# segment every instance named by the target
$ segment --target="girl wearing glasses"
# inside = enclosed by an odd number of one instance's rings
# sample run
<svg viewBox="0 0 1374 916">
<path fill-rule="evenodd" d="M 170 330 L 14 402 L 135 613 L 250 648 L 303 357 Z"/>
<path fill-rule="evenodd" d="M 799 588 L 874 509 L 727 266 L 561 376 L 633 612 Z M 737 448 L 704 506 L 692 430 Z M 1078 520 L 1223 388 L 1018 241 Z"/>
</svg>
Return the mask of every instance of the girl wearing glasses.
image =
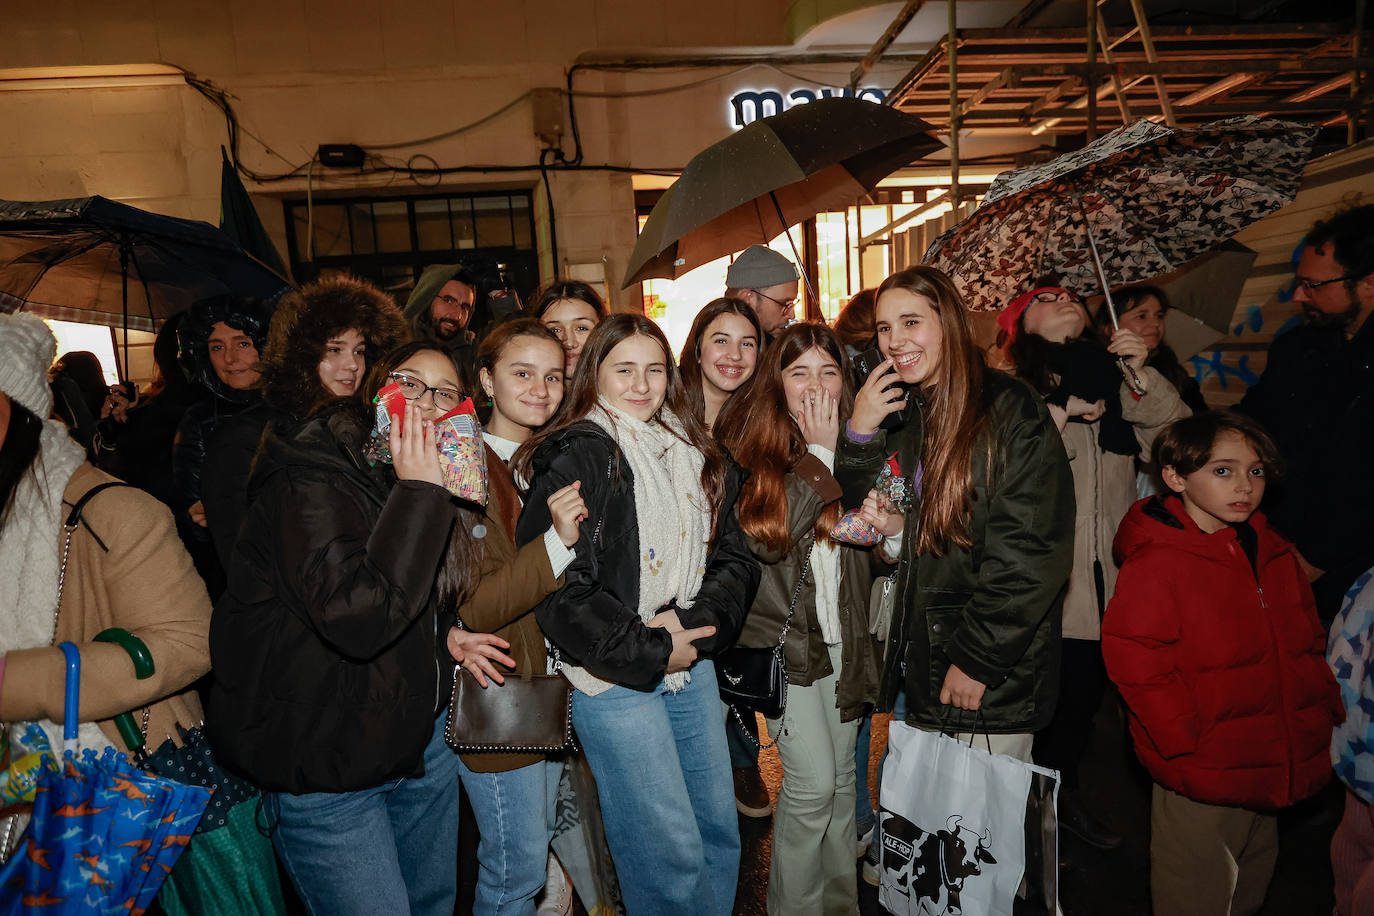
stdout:
<svg viewBox="0 0 1374 916">
<path fill-rule="evenodd" d="M 228 589 L 211 620 L 211 657 L 220 666 L 210 693 L 207 731 L 217 757 L 264 789 L 274 846 L 310 912 L 451 914 L 456 896 L 458 760 L 444 742 L 442 670 L 435 582 L 458 593 L 470 587 L 471 536 L 454 526 L 454 501 L 443 486 L 432 424 L 440 405 L 433 395 L 457 387 L 455 365 L 435 344 L 409 345 L 380 360 L 358 396 L 318 402 L 327 385 L 330 341 L 356 333 L 370 345 L 391 328 L 404 329 L 399 311 L 379 292 L 340 329 L 337 316 L 311 308 L 286 327 L 275 326 L 268 345 L 265 400 L 284 415 L 304 418 L 269 428 L 255 462 L 250 490 L 254 496 L 233 553 Z M 390 432 L 394 464 L 370 464 L 362 452 L 374 422 L 368 399 L 394 374 L 426 387 Z"/>
<path fill-rule="evenodd" d="M 542 535 L 517 550 L 514 531 L 522 508 L 521 485 L 507 465 L 516 450 L 552 417 L 563 399 L 564 352 L 557 337 L 534 318 L 517 318 L 496 325 L 478 349 L 479 382 L 492 404 L 484 433 L 490 493 L 484 512 L 461 511 L 459 525 L 473 531 L 480 524 L 483 536 L 474 539 L 476 584 L 465 596 L 440 583 L 441 601 L 447 609 L 453 600 L 460 629 L 448 624 L 444 628 L 453 657 L 487 690 L 500 690 L 512 667 L 517 678 L 548 673 L 546 644 L 532 609 L 562 583 L 562 576 L 572 559 L 586 509 L 576 481 L 549 494 L 544 502 L 551 522 Z M 458 767 L 480 830 L 474 912 L 489 916 L 532 916 L 549 872 L 561 881 L 562 867 L 547 868 L 553 808 L 563 763 L 538 754 L 463 754 Z M 473 632 L 495 634 L 509 654 L 497 653 L 493 647 L 464 645 Z"/>
<path fill-rule="evenodd" d="M 1147 460 L 1155 435 L 1171 421 L 1190 414 L 1173 385 L 1146 363 L 1150 345 L 1125 323 L 1108 338 L 1093 326 L 1080 298 L 1069 291 L 1047 283 L 1017 297 L 998 315 L 998 324 L 1009 338 L 1008 351 L 1016 375 L 1030 384 L 1044 400 L 1061 433 L 1073 476 L 1076 505 L 1073 568 L 1063 607 L 1063 653 L 1058 704 L 1053 721 L 1035 738 L 1035 759 L 1062 772 L 1061 820 L 1065 828 L 1089 844 L 1107 850 L 1120 844 L 1120 836 L 1088 810 L 1077 793 L 1078 768 L 1092 734 L 1092 722 L 1107 682 L 1100 647 L 1100 616 L 1114 591 L 1117 573 L 1111 545 L 1118 526 L 1137 496 L 1136 461 Z M 1126 386 L 1118 357 L 1136 372 L 1146 392 L 1137 396 Z"/>
<path fill-rule="evenodd" d="M 733 643 L 758 583 L 758 570 L 733 510 L 741 477 L 692 412 L 665 338 L 653 322 L 637 314 L 615 314 L 591 332 L 559 415 L 521 448 L 514 465 L 532 481 L 516 537 L 523 544 L 543 538 L 551 523 L 548 497 L 576 483 L 590 515 L 581 521 L 578 548 L 561 587 L 535 608 L 539 625 L 564 656 L 563 672 L 574 685 L 573 719 L 598 786 L 605 830 L 628 912 L 730 914 L 739 870 L 740 842 L 714 669 L 706 658 Z"/>
<path fill-rule="evenodd" d="M 854 403 L 847 357 L 836 333 L 824 325 L 804 323 L 790 326 L 774 338 L 751 385 L 727 406 L 718 423 L 720 437 L 748 473 L 737 512 L 752 549 L 762 563 L 762 581 L 738 643 L 753 648 L 776 647 L 786 626 L 784 651 L 789 688 L 783 718 L 769 721 L 784 772 L 773 828 L 773 851 L 768 890 L 769 912 L 787 914 L 849 914 L 857 898 L 855 865 L 855 749 L 860 719 L 877 694 L 877 646 L 869 632 L 867 608 L 872 581 L 871 551 L 838 544 L 829 535 L 841 516 L 841 489 L 832 474 L 840 426 Z"/>
</svg>

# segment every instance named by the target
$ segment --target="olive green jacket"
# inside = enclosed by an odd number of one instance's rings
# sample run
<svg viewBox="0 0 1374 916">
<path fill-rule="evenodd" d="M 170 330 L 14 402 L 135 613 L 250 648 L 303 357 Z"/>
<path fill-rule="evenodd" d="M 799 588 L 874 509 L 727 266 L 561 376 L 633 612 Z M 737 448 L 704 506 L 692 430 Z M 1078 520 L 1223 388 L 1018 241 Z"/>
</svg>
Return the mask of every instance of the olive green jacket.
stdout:
<svg viewBox="0 0 1374 916">
<path fill-rule="evenodd" d="M 989 420 L 973 451 L 973 493 L 970 522 L 971 548 L 952 547 L 942 556 L 914 554 L 916 506 L 909 512 L 896 576 L 897 602 L 883 664 L 879 709 L 890 709 L 898 688 L 906 687 L 909 724 L 969 731 L 976 725 L 973 714 L 940 704 L 938 696 L 951 663 L 987 687 L 981 705 L 983 724 L 991 734 L 1035 731 L 1048 725 L 1057 702 L 1063 594 L 1072 568 L 1075 506 L 1072 477 L 1062 441 L 1041 399 L 1025 384 L 999 371 L 987 370 L 983 395 Z M 922 459 L 922 412 L 916 411 L 905 427 L 861 444 L 842 434 L 836 461 L 836 476 L 844 489 L 845 505 L 857 505 L 871 488 L 886 458 L 895 451 L 901 470 L 910 478 Z"/>
</svg>

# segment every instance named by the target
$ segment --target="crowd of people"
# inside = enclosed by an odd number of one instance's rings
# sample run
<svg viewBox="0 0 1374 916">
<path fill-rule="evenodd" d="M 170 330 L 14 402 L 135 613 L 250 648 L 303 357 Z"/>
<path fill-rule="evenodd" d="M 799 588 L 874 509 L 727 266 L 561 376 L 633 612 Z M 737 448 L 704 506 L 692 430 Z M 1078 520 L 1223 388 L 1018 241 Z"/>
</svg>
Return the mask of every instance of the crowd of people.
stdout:
<svg viewBox="0 0 1374 916">
<path fill-rule="evenodd" d="M 722 297 L 702 306 L 678 355 L 652 320 L 609 310 L 593 287 L 567 279 L 546 284 L 524 309 L 493 272 L 465 264 L 428 267 L 403 308 L 368 282 L 337 275 L 268 301 L 201 301 L 158 334 L 153 386 L 103 388 L 79 353 L 53 363 L 55 340 L 40 320 L 21 313 L 0 317 L 0 722 L 40 722 L 60 748 L 65 666 L 58 639 L 82 648 L 82 744 L 127 748 L 110 718 L 137 709 L 156 736 L 202 721 L 218 762 L 263 790 L 262 821 L 294 890 L 310 913 L 453 913 L 462 786 L 480 831 L 474 913 L 568 912 L 570 868 L 550 849 L 573 755 L 591 769 L 599 834 L 584 853 L 607 851 L 628 914 L 732 913 L 741 857 L 739 816 L 774 818 L 767 909 L 783 916 L 856 913 L 859 875 L 878 875 L 868 771 L 870 718 L 877 711 L 1060 771 L 1062 827 L 1102 850 L 1122 841 L 1078 789 L 1094 719 L 1111 684 L 1124 702 L 1137 755 L 1152 779 L 1150 881 L 1155 913 L 1254 913 L 1263 902 L 1278 852 L 1275 811 L 1318 793 L 1336 769 L 1350 788 L 1332 850 L 1338 914 L 1374 913 L 1374 764 L 1368 752 L 1369 632 L 1374 632 L 1374 473 L 1374 205 L 1318 223 L 1303 245 L 1293 293 L 1306 322 L 1275 340 L 1264 375 L 1235 410 L 1212 411 L 1166 342 L 1167 294 L 1149 285 L 1120 290 L 1116 323 L 1050 277 L 1036 278 L 998 316 L 998 344 L 983 348 L 955 284 L 933 267 L 907 267 L 855 297 L 833 326 L 794 319 L 800 273 L 782 254 L 754 245 L 731 263 Z M 455 752 L 445 732 L 456 677 L 499 692 L 513 678 L 566 677 L 578 751 Z M 723 705 L 714 661 L 730 650 L 781 647 L 788 687 L 783 713 L 760 723 Z M 459 500 L 447 483 L 436 430 L 471 398 L 480 417 L 486 500 Z M 136 681 L 120 648 L 90 640 L 115 624 L 138 634 L 156 658 L 156 676 Z M 758 753 L 772 740 L 783 768 L 775 811 L 759 772 Z M 893 504 L 874 487 L 883 472 L 906 481 L 910 505 Z M 387 428 L 374 405 L 385 388 L 405 400 Z M 891 623 L 874 619 L 878 591 L 893 592 Z M 864 544 L 843 533 L 857 523 L 874 535 Z"/>
</svg>

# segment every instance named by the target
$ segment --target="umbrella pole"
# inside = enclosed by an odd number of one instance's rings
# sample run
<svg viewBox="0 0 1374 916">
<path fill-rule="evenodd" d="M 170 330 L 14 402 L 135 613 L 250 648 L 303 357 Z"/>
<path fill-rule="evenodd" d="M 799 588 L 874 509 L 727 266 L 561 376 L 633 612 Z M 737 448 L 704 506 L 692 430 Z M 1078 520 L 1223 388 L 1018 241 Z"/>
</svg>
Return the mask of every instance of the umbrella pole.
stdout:
<svg viewBox="0 0 1374 916">
<path fill-rule="evenodd" d="M 1080 213 L 1083 218 L 1085 232 L 1099 282 L 1103 291 L 1108 312 L 1114 330 L 1120 329 L 1117 313 L 1106 278 L 1105 273 L 1090 225 L 1080 197 L 1076 197 Z M 1121 356 L 1117 360 L 1128 387 L 1137 396 L 1143 396 L 1146 390 L 1137 372 Z"/>
<path fill-rule="evenodd" d="M 784 234 L 787 238 L 792 249 L 798 271 L 807 291 L 809 301 L 815 304 L 819 311 L 819 301 L 802 258 L 790 233 L 790 229 L 787 223 L 775 193 L 770 191 L 769 196 L 774 206 Z"/>
<path fill-rule="evenodd" d="M 128 380 L 128 359 L 129 345 L 128 341 L 129 327 L 128 298 L 128 276 L 130 252 L 131 245 L 126 238 L 121 238 L 120 251 L 123 334 L 123 356 L 118 373 L 121 383 Z"/>
</svg>

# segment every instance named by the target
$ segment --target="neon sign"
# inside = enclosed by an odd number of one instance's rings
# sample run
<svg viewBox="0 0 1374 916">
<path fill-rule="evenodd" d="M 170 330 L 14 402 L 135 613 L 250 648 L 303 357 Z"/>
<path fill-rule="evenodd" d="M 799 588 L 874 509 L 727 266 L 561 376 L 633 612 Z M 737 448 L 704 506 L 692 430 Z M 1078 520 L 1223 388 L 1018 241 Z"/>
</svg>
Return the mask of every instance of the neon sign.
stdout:
<svg viewBox="0 0 1374 916">
<path fill-rule="evenodd" d="M 795 89 L 784 95 L 777 89 L 744 89 L 729 98 L 729 110 L 732 128 L 739 129 L 757 119 L 777 114 L 787 109 L 822 98 L 853 97 L 881 104 L 887 95 L 884 90 L 872 87 L 860 89 L 856 92 L 848 88 L 836 89 L 827 87 L 816 90 L 805 88 Z"/>
</svg>

